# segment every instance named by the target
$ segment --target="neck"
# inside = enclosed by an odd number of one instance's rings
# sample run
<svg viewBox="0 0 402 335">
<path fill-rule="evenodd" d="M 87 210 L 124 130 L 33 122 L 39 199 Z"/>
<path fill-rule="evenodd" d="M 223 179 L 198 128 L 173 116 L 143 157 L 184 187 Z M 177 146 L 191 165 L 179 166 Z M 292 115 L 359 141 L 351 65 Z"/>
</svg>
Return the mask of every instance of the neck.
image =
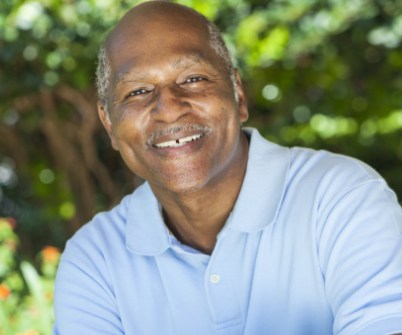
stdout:
<svg viewBox="0 0 402 335">
<path fill-rule="evenodd" d="M 238 155 L 230 165 L 230 168 L 225 170 L 206 185 L 199 189 L 181 193 L 173 193 L 153 187 L 153 191 L 161 203 L 166 225 L 179 241 L 200 251 L 207 254 L 211 254 L 216 243 L 216 239 L 217 235 L 223 227 L 233 208 L 241 188 L 247 166 L 248 144 L 245 135 L 241 142 Z"/>
</svg>

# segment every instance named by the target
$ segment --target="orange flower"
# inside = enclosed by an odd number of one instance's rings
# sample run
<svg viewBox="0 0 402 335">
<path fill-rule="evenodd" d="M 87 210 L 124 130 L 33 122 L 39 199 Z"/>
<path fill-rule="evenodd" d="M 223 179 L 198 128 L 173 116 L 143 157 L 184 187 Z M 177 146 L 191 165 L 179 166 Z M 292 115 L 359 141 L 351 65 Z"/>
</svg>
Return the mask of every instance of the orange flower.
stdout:
<svg viewBox="0 0 402 335">
<path fill-rule="evenodd" d="M 43 248 L 41 253 L 44 261 L 47 262 L 55 262 L 59 260 L 60 256 L 60 252 L 58 248 L 51 246 L 47 246 Z"/>
<path fill-rule="evenodd" d="M 0 300 L 4 300 L 8 298 L 11 294 L 11 290 L 10 289 L 7 285 L 3 284 L 0 284 Z"/>
</svg>

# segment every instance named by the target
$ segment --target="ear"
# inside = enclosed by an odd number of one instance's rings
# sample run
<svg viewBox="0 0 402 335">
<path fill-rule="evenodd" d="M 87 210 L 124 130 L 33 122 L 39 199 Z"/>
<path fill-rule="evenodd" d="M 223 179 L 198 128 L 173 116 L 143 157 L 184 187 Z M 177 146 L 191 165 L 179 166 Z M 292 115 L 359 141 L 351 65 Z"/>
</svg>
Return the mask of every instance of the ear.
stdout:
<svg viewBox="0 0 402 335">
<path fill-rule="evenodd" d="M 239 118 L 242 124 L 243 123 L 247 121 L 249 116 L 246 99 L 243 87 L 238 70 L 236 68 L 235 73 L 236 86 L 235 88 L 237 93 L 239 110 Z"/>
<path fill-rule="evenodd" d="M 117 142 L 113 133 L 112 126 L 109 115 L 103 103 L 99 102 L 98 101 L 97 106 L 98 114 L 101 121 L 108 134 L 111 141 L 112 146 L 115 150 L 119 150 L 117 143 Z"/>
</svg>

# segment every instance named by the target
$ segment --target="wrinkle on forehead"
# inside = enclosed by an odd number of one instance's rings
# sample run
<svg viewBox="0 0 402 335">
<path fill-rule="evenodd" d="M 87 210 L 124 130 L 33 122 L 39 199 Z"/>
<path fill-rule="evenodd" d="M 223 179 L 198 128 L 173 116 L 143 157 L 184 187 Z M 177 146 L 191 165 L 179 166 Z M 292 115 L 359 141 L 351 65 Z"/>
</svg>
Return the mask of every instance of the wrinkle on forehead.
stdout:
<svg viewBox="0 0 402 335">
<path fill-rule="evenodd" d="M 201 52 L 194 52 L 194 53 L 186 55 L 185 57 L 181 56 L 179 56 L 177 60 L 172 62 L 172 67 L 175 69 L 181 69 L 185 68 L 194 64 L 202 64 L 206 63 L 209 64 L 206 60 L 205 55 Z"/>
<path fill-rule="evenodd" d="M 118 83 L 128 81 L 133 81 L 133 79 L 140 81 L 147 79 L 152 73 L 152 69 L 144 69 L 142 66 L 136 65 L 136 61 L 134 57 L 128 61 L 116 75 L 116 82 Z M 185 55 L 181 55 L 173 59 L 168 63 L 168 67 L 169 67 L 175 70 L 184 70 L 192 66 L 197 65 L 204 65 L 211 66 L 211 64 L 207 61 L 205 56 L 200 52 L 193 52 L 195 53 Z"/>
</svg>

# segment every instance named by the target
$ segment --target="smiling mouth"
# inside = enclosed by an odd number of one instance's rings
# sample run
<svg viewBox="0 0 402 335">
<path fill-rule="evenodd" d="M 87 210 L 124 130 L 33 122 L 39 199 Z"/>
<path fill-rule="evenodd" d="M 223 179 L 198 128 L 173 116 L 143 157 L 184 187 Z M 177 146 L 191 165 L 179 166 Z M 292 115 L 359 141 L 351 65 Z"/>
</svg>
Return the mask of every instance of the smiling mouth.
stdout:
<svg viewBox="0 0 402 335">
<path fill-rule="evenodd" d="M 191 142 L 197 141 L 198 140 L 204 136 L 204 134 L 196 134 L 182 138 L 177 139 L 175 140 L 171 140 L 152 145 L 157 148 L 175 148 L 183 146 Z"/>
</svg>

